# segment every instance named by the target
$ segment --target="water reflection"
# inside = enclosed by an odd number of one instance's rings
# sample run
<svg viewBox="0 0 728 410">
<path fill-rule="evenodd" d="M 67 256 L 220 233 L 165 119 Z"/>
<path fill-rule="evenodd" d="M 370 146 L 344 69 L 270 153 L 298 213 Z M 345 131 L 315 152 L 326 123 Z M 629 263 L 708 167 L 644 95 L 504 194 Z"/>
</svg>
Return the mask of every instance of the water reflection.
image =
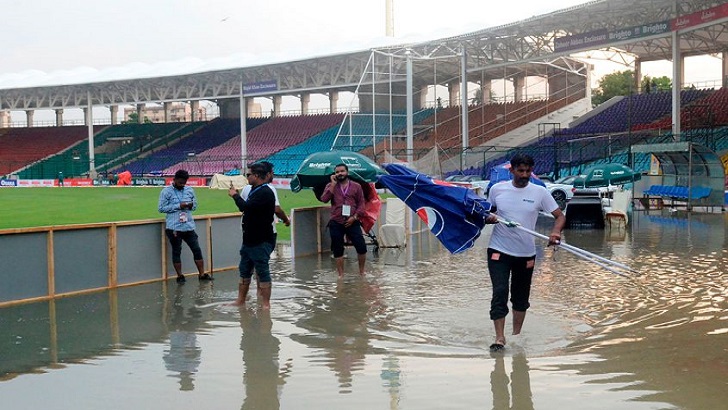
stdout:
<svg viewBox="0 0 728 410">
<path fill-rule="evenodd" d="M 518 352 L 511 359 L 512 370 L 509 378 L 506 371 L 505 358 L 501 353 L 495 354 L 495 363 L 493 371 L 491 373 L 491 388 L 493 399 L 493 410 L 533 410 L 534 408 L 529 372 L 528 360 L 523 352 Z"/>
<path fill-rule="evenodd" d="M 280 409 L 280 396 L 282 388 L 285 383 L 284 376 L 288 371 L 279 371 L 279 364 L 280 340 L 271 334 L 272 324 L 269 309 L 260 309 L 256 312 L 248 308 L 240 308 L 240 325 L 242 332 L 240 347 L 243 353 L 243 361 L 245 368 L 243 378 L 245 389 L 245 398 L 241 409 Z"/>
<path fill-rule="evenodd" d="M 528 321 L 520 338 L 512 338 L 503 356 L 491 357 L 486 348 L 494 335 L 487 315 L 490 290 L 482 247 L 453 256 L 422 241 L 403 251 L 389 250 L 370 260 L 372 270 L 363 278 L 352 274 L 339 281 L 328 256 L 288 260 L 284 257 L 274 261 L 275 284 L 271 311 L 224 308 L 236 295 L 237 275 L 234 271 L 216 275 L 215 288 L 200 286 L 194 281 L 181 286 L 157 283 L 2 309 L 0 315 L 0 393 L 7 408 L 51 408 L 46 401 L 73 400 L 67 407 L 94 408 L 112 401 L 117 408 L 203 408 L 212 403 L 221 408 L 440 408 L 553 409 L 565 408 L 594 409 L 723 409 L 728 398 L 728 252 L 725 248 L 727 218 L 723 215 L 694 215 L 682 218 L 679 212 L 634 216 L 628 229 L 596 231 L 568 231 L 564 237 L 569 243 L 629 265 L 641 272 L 628 280 L 591 265 L 563 251 L 539 250 Z M 68 398 L 68 390 L 84 392 Z"/>
<path fill-rule="evenodd" d="M 323 350 L 324 362 L 337 377 L 340 393 L 350 393 L 353 389 L 353 374 L 363 369 L 366 355 L 370 348 L 369 322 L 378 310 L 386 309 L 379 298 L 379 288 L 370 277 L 347 277 L 336 282 L 335 292 L 314 296 L 310 301 L 309 309 L 297 321 L 297 325 L 307 330 L 306 334 L 291 335 L 291 338 L 317 350 Z"/>
<path fill-rule="evenodd" d="M 194 376 L 197 372 L 201 361 L 201 349 L 197 340 L 197 332 L 202 322 L 202 313 L 194 304 L 195 300 L 185 301 L 184 294 L 186 287 L 177 285 L 174 290 L 174 296 L 168 303 L 168 325 L 170 330 L 169 337 L 169 347 L 164 353 L 163 359 L 167 370 L 174 373 L 169 376 L 178 378 L 180 391 L 194 390 Z"/>
</svg>

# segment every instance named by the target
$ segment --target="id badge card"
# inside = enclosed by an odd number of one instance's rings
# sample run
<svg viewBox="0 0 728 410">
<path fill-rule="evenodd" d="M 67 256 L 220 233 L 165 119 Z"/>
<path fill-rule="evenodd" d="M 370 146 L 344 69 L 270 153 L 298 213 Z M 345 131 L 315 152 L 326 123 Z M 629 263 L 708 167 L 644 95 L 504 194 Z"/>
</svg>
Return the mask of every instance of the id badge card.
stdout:
<svg viewBox="0 0 728 410">
<path fill-rule="evenodd" d="M 351 206 L 349 205 L 342 205 L 342 216 L 346 217 L 350 217 L 351 215 Z"/>
<path fill-rule="evenodd" d="M 185 212 L 181 212 L 179 218 L 179 222 L 184 223 L 186 223 L 188 220 L 187 213 Z"/>
</svg>

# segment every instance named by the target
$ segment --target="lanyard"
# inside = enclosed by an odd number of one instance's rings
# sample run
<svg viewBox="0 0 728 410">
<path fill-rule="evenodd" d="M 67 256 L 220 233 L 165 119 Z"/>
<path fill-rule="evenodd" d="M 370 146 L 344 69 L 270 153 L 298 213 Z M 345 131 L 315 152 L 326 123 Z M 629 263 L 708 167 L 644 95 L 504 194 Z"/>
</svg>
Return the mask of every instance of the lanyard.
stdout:
<svg viewBox="0 0 728 410">
<path fill-rule="evenodd" d="M 250 193 L 248 195 L 248 199 L 249 201 L 253 194 L 253 193 L 257 191 L 260 188 L 268 184 L 263 184 L 256 186 L 257 187 L 251 189 Z"/>
<path fill-rule="evenodd" d="M 343 200 L 345 200 L 347 194 L 350 187 L 351 182 L 350 181 L 347 183 L 346 190 L 342 189 L 341 186 L 342 185 L 339 185 L 339 189 L 342 194 Z"/>
</svg>

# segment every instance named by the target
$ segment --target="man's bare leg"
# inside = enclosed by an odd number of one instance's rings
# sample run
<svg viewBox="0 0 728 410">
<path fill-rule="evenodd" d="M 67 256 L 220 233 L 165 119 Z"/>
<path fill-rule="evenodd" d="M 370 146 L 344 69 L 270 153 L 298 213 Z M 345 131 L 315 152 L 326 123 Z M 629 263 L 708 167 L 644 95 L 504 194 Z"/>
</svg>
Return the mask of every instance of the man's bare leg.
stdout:
<svg viewBox="0 0 728 410">
<path fill-rule="evenodd" d="M 180 281 L 184 281 L 184 276 L 181 272 L 182 263 L 173 263 L 173 266 L 176 273 L 178 282 Z"/>
<path fill-rule="evenodd" d="M 260 300 L 262 304 L 263 309 L 270 309 L 270 302 L 272 287 L 272 282 L 258 282 L 258 294 L 261 298 Z"/>
<path fill-rule="evenodd" d="M 344 260 L 343 256 L 341 257 L 335 258 L 336 262 L 336 266 L 337 272 L 339 277 L 343 277 L 344 271 Z"/>
<path fill-rule="evenodd" d="M 365 274 L 365 272 L 366 254 L 359 254 L 357 255 L 358 259 L 358 264 L 360 276 Z"/>
<path fill-rule="evenodd" d="M 500 318 L 493 321 L 496 335 L 494 344 L 491 345 L 491 350 L 497 351 L 503 348 L 506 343 L 506 339 L 504 334 L 505 322 L 505 316 L 504 318 Z"/>
<path fill-rule="evenodd" d="M 519 311 L 513 310 L 513 335 L 517 335 L 520 334 L 524 321 L 525 321 L 526 311 Z"/>
<path fill-rule="evenodd" d="M 238 296 L 236 300 L 233 305 L 237 306 L 241 306 L 245 305 L 245 303 L 251 281 L 251 279 L 241 279 L 239 283 L 238 290 Z"/>
</svg>

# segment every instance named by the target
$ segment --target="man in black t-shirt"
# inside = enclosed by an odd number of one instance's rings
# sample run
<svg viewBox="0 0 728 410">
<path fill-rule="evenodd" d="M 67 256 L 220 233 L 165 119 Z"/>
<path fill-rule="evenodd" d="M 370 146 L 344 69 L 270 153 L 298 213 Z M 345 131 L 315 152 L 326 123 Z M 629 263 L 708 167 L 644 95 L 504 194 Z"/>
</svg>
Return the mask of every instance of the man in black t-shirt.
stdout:
<svg viewBox="0 0 728 410">
<path fill-rule="evenodd" d="M 246 201 L 241 197 L 235 188 L 230 188 L 229 193 L 240 211 L 243 212 L 242 224 L 243 234 L 243 243 L 240 251 L 241 259 L 239 266 L 240 278 L 238 297 L 234 304 L 239 306 L 244 305 L 249 289 L 254 267 L 258 277 L 259 294 L 262 298 L 263 309 L 270 309 L 271 281 L 269 265 L 270 255 L 273 249 L 274 236 L 272 226 L 275 207 L 275 197 L 267 182 L 267 169 L 263 164 L 255 163 L 248 167 L 249 171 L 246 176 L 252 188 Z"/>
</svg>

